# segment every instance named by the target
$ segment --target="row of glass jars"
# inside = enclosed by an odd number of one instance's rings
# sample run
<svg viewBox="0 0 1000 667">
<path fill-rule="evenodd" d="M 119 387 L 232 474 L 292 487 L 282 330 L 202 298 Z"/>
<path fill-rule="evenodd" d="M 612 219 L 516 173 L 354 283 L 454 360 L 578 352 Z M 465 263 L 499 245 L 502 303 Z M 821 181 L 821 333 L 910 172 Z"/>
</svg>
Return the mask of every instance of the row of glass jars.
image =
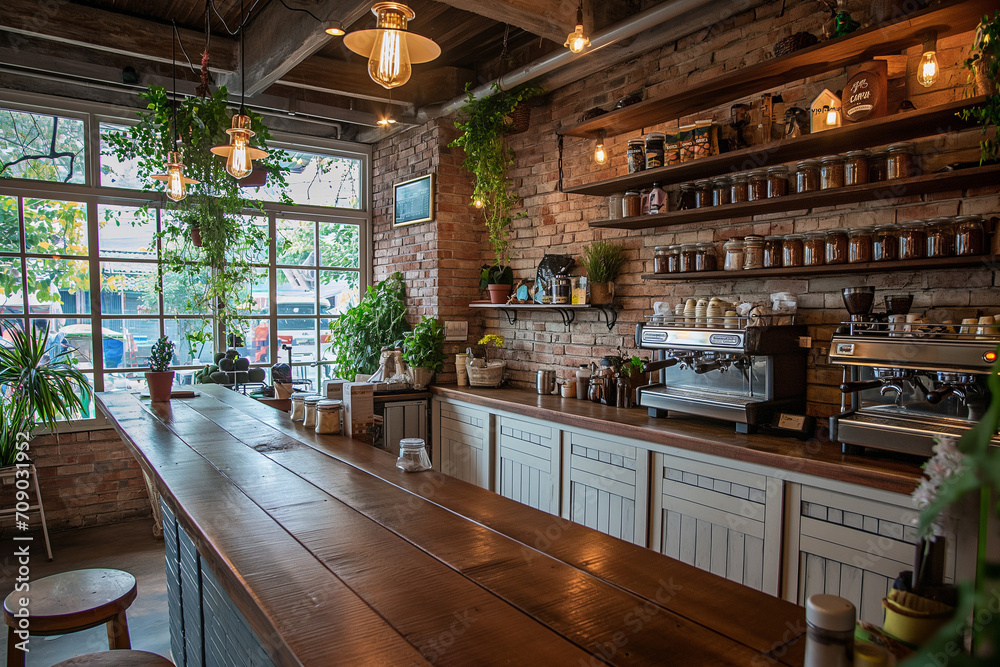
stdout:
<svg viewBox="0 0 1000 667">
<path fill-rule="evenodd" d="M 817 159 L 803 160 L 797 163 L 790 183 L 789 168 L 783 164 L 732 176 L 701 180 L 680 185 L 679 210 L 690 209 L 760 200 L 784 196 L 791 193 L 803 193 L 908 177 L 917 175 L 914 143 L 900 142 L 883 149 L 850 151 L 843 155 L 832 155 Z"/>
<path fill-rule="evenodd" d="M 723 244 L 723 270 L 730 271 L 850 263 L 858 263 L 958 256 L 972 256 L 986 254 L 987 234 L 982 216 L 960 216 L 953 218 L 940 218 L 849 230 L 839 229 L 801 234 L 765 237 L 756 235 L 731 239 Z M 656 246 L 654 258 L 654 272 L 658 274 L 680 272 L 716 270 L 718 264 L 713 243 L 699 243 L 673 246 Z"/>
</svg>

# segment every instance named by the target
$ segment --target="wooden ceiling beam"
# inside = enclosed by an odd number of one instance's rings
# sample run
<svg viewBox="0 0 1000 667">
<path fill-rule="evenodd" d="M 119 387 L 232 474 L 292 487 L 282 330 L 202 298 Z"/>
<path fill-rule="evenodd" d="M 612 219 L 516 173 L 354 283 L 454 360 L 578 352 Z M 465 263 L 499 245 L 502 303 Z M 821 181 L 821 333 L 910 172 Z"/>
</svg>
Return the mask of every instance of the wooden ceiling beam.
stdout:
<svg viewBox="0 0 1000 667">
<path fill-rule="evenodd" d="M 479 0 L 439 0 L 444 4 L 489 18 L 502 23 L 507 23 L 559 44 L 563 43 L 576 24 L 577 0 L 557 0 L 541 3 L 536 0 L 494 0 L 490 3 Z"/>
</svg>

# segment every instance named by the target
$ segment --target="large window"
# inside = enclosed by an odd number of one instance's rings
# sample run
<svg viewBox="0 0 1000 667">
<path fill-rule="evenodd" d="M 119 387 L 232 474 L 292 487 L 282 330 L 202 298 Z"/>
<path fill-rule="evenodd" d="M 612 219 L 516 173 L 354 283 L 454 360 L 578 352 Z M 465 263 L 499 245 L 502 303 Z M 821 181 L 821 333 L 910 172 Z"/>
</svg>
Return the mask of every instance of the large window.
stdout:
<svg viewBox="0 0 1000 667">
<path fill-rule="evenodd" d="M 193 382 L 193 374 L 227 346 L 213 339 L 217 326 L 209 313 L 198 312 L 189 299 L 192 278 L 160 271 L 157 232 L 170 218 L 161 193 L 143 191 L 133 164 L 119 162 L 102 150 L 101 134 L 123 128 L 126 122 L 103 109 L 80 107 L 64 111 L 32 106 L 19 99 L 0 103 L 0 334 L 10 326 L 49 326 L 52 345 L 70 349 L 98 391 L 142 390 L 151 344 L 162 334 L 176 342 L 174 363 L 179 383 Z M 291 358 L 296 378 L 317 383 L 329 375 L 326 364 L 329 322 L 358 299 L 370 276 L 368 147 L 278 136 L 274 143 L 290 152 L 288 191 L 296 206 L 277 203 L 277 193 L 265 187 L 257 188 L 265 212 L 246 217 L 246 224 L 261 225 L 271 240 L 269 250 L 253 260 L 256 279 L 246 286 L 249 306 L 236 323 L 240 353 L 261 368 Z"/>
</svg>

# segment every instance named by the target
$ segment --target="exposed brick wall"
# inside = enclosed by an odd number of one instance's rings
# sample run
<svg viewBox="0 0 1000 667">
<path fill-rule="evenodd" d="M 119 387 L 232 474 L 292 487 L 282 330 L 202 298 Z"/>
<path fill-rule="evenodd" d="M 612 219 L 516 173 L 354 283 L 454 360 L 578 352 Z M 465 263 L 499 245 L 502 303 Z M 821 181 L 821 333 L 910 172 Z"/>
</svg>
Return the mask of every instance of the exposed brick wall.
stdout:
<svg viewBox="0 0 1000 667">
<path fill-rule="evenodd" d="M 48 528 L 52 531 L 116 523 L 127 519 L 150 516 L 151 508 L 141 470 L 130 450 L 113 429 L 103 429 L 73 433 L 36 436 L 31 442 L 31 456 L 37 467 Z M 12 490 L 8 483 L 0 493 L 6 507 Z M 38 512 L 31 512 L 31 526 L 39 527 Z M 4 532 L 10 528 L 10 518 L 5 517 Z M 30 494 L 34 503 L 34 488 Z"/>
<path fill-rule="evenodd" d="M 591 313 L 581 313 L 568 333 L 555 313 L 522 314 L 514 327 L 499 315 L 478 313 L 486 330 L 503 332 L 509 340 L 505 353 L 516 385 L 531 386 L 537 368 L 556 368 L 565 377 L 574 366 L 617 350 L 634 352 L 633 332 L 657 300 L 673 303 L 690 296 L 760 299 L 775 291 L 798 292 L 802 316 L 815 342 L 809 362 L 809 413 L 829 416 L 839 407 L 841 370 L 826 363 L 827 348 L 835 323 L 846 318 L 839 290 L 844 286 L 869 284 L 877 287 L 879 297 L 892 292 L 914 293 L 914 310 L 928 311 L 933 319 L 953 319 L 1000 312 L 1000 292 L 995 267 L 948 271 L 902 272 L 790 279 L 745 279 L 736 272 L 730 280 L 668 284 L 643 282 L 640 275 L 652 271 L 653 246 L 700 241 L 722 241 L 751 233 L 768 235 L 843 227 L 849 228 L 944 215 L 1000 213 L 1000 195 L 995 187 L 918 196 L 890 190 L 883 201 L 804 210 L 630 232 L 589 228 L 589 222 L 607 217 L 606 199 L 558 193 L 557 130 L 577 122 L 582 112 L 597 105 L 609 109 L 619 97 L 645 86 L 649 98 L 767 59 L 775 42 L 802 29 L 818 35 L 825 16 L 812 0 L 769 2 L 630 61 L 551 92 L 542 106 L 532 109 L 531 130 L 508 139 L 518 158 L 510 173 L 528 216 L 513 221 L 512 262 L 517 278 L 530 278 L 544 253 L 580 254 L 587 243 L 598 238 L 619 240 L 630 250 L 631 258 L 616 286 L 619 320 L 612 333 Z M 904 96 L 921 108 L 961 98 L 966 73 L 957 66 L 966 53 L 971 32 L 938 40 L 941 79 L 930 89 L 921 88 L 913 78 L 920 47 L 908 49 Z M 569 186 L 625 174 L 625 142 L 643 133 L 637 130 L 607 140 L 611 158 L 603 169 L 592 162 L 593 141 L 566 137 L 564 148 L 564 179 Z M 976 131 L 961 135 L 920 140 L 925 173 L 953 161 L 978 159 Z M 824 88 L 837 91 L 847 82 L 846 69 L 779 86 L 787 105 L 807 106 Z M 376 266 L 386 260 L 378 255 L 385 249 L 410 248 L 409 233 L 380 226 L 376 215 Z M 721 106 L 644 130 L 664 129 L 706 118 L 723 121 L 729 118 L 729 107 L 740 99 L 720 99 Z M 439 189 L 449 186 L 467 193 L 468 175 L 440 168 Z M 460 308 L 475 282 L 471 276 L 460 297 L 439 286 L 438 305 Z M 376 166 L 375 199 L 385 204 L 389 184 Z M 438 121 L 402 137 L 424 137 L 451 124 Z M 449 213 L 469 223 L 468 197 L 459 197 L 458 209 Z M 378 156 L 394 151 L 397 137 L 377 145 Z M 438 236 L 437 253 L 455 241 Z M 756 164 L 733 164 L 731 171 L 744 171 Z M 487 257 L 484 242 L 479 257 Z M 439 155 L 445 142 L 436 142 Z"/>
</svg>

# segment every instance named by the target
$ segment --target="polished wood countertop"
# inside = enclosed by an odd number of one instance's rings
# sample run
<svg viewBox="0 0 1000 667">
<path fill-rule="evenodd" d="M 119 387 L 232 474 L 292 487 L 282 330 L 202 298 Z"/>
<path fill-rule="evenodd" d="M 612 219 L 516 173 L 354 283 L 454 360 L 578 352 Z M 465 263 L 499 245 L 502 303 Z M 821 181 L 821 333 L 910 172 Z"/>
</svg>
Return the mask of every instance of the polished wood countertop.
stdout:
<svg viewBox="0 0 1000 667">
<path fill-rule="evenodd" d="M 199 397 L 154 404 L 128 394 L 98 394 L 99 405 L 132 448 L 204 558 L 279 665 L 379 664 L 504 665 L 702 665 L 803 664 L 804 609 L 653 552 L 526 506 L 433 470 L 409 475 L 396 469 L 393 455 L 345 437 L 318 435 L 280 412 L 219 386 L 206 385 Z"/>
<path fill-rule="evenodd" d="M 648 417 L 646 408 L 620 409 L 573 398 L 537 394 L 534 390 L 510 388 L 478 388 L 449 385 L 433 385 L 430 390 L 437 396 L 553 422 L 676 448 L 774 467 L 778 469 L 863 485 L 896 493 L 909 494 L 916 488 L 921 477 L 920 464 L 914 458 L 885 452 L 870 452 L 863 456 L 842 454 L 839 444 L 812 439 L 807 441 L 759 434 L 738 434 L 731 423 L 690 416 L 663 418 Z"/>
</svg>

